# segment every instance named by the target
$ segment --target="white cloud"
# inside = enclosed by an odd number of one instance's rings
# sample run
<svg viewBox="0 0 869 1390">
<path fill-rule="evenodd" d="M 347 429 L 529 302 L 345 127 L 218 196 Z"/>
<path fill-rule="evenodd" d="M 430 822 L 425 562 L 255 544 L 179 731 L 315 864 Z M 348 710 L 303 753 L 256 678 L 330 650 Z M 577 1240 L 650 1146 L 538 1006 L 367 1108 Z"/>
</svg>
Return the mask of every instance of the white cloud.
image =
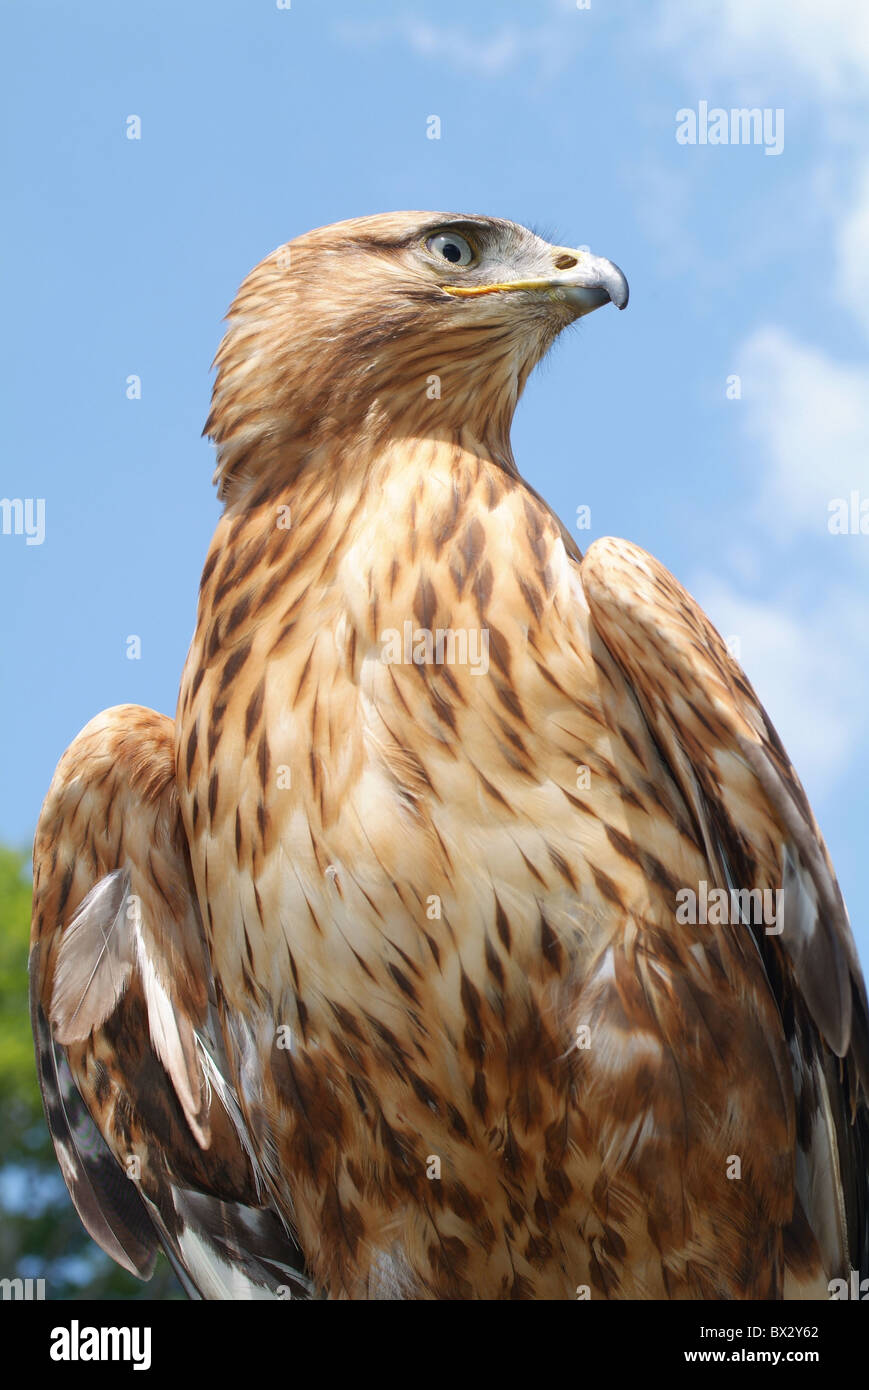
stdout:
<svg viewBox="0 0 869 1390">
<path fill-rule="evenodd" d="M 406 40 L 413 51 L 427 57 L 445 59 L 451 64 L 464 70 L 478 71 L 490 76 L 500 73 L 515 65 L 522 55 L 523 47 L 518 29 L 514 26 L 503 27 L 489 37 L 472 37 L 468 31 L 456 27 L 446 28 L 418 21 L 403 25 Z"/>
<path fill-rule="evenodd" d="M 864 0 L 716 0 L 715 4 L 698 4 L 696 0 L 661 0 L 658 29 L 658 40 L 681 54 L 695 76 L 751 79 L 788 67 L 826 99 L 853 101 L 858 94 L 853 87 L 869 76 L 869 7 Z"/>
<path fill-rule="evenodd" d="M 842 303 L 857 316 L 869 338 L 869 163 L 863 165 L 855 180 L 856 190 L 852 206 L 839 227 L 836 240 L 838 263 L 835 280 L 838 295 Z"/>
<path fill-rule="evenodd" d="M 513 66 L 522 57 L 523 49 L 520 33 L 516 26 L 503 26 L 488 35 L 476 35 L 464 27 L 439 25 L 409 18 L 398 18 L 393 21 L 356 21 L 338 24 L 337 31 L 339 38 L 348 43 L 373 45 L 398 40 L 418 56 L 437 59 L 461 71 L 473 71 L 489 76 L 497 75 Z"/>
<path fill-rule="evenodd" d="M 489 30 L 468 25 L 445 24 L 403 16 L 388 20 L 341 22 L 336 27 L 337 36 L 346 43 L 374 45 L 397 40 L 417 56 L 434 60 L 461 73 L 472 73 L 492 79 L 524 65 L 530 65 L 542 75 L 549 76 L 562 69 L 585 40 L 582 17 L 574 4 L 559 0 L 550 10 L 550 16 L 535 24 L 506 23 Z"/>
<path fill-rule="evenodd" d="M 757 518 L 777 538 L 794 530 L 828 536 L 829 502 L 835 498 L 847 498 L 854 488 L 869 493 L 869 365 L 839 363 L 821 351 L 801 343 L 780 328 L 766 327 L 755 332 L 738 352 L 738 370 L 742 378 L 743 400 L 736 408 L 745 411 L 746 430 L 760 447 L 761 472 L 757 495 Z M 848 544 L 851 537 L 840 537 L 839 544 Z"/>
</svg>

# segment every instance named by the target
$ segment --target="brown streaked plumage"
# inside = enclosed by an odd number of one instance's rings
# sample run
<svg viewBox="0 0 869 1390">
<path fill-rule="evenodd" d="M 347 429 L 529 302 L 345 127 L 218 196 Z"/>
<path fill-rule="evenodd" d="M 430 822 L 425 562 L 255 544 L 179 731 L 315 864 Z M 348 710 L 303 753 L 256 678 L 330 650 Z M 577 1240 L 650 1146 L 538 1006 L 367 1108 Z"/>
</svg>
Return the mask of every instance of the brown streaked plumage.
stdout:
<svg viewBox="0 0 869 1390">
<path fill-rule="evenodd" d="M 829 1280 L 868 1271 L 867 1186 L 869 1035 L 865 990 L 834 871 L 796 775 L 750 685 L 690 595 L 648 554 L 625 541 L 599 540 L 582 559 L 569 534 L 518 474 L 508 439 L 512 414 L 529 373 L 567 323 L 610 299 L 623 308 L 628 290 L 618 268 L 497 219 L 405 212 L 344 223 L 307 234 L 266 259 L 241 286 L 220 351 L 208 432 L 218 444 L 217 483 L 226 506 L 209 553 L 175 721 L 126 705 L 92 720 L 61 760 L 40 819 L 35 848 L 32 1010 L 47 1113 L 67 1181 L 87 1228 L 116 1259 L 145 1275 L 161 1241 L 193 1294 L 212 1297 L 313 1293 L 339 1298 L 601 1298 L 827 1298 Z M 704 886 L 734 907 L 729 922 L 684 921 L 683 896 Z M 763 895 L 782 905 L 780 932 L 746 915 Z"/>
</svg>

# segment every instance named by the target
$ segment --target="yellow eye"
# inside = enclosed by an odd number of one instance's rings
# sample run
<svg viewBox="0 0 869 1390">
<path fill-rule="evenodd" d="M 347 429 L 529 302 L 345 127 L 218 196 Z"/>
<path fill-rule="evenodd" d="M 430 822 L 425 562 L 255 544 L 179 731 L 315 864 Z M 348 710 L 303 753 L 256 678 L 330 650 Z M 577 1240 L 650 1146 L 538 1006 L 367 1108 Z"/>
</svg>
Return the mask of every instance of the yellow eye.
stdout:
<svg viewBox="0 0 869 1390">
<path fill-rule="evenodd" d="M 459 266 L 466 266 L 472 263 L 475 258 L 473 250 L 467 241 L 459 235 L 454 233 L 438 233 L 427 241 L 426 246 L 431 254 Z"/>
</svg>

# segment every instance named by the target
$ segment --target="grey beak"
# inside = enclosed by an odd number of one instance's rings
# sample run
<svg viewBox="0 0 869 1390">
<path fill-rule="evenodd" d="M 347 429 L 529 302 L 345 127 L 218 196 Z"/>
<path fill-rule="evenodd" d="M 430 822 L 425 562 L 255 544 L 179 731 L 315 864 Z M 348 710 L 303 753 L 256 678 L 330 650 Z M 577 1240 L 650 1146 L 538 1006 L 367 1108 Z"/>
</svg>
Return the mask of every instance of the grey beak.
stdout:
<svg viewBox="0 0 869 1390">
<path fill-rule="evenodd" d="M 552 277 L 552 286 L 579 310 L 580 314 L 589 312 L 611 301 L 618 309 L 623 309 L 628 305 L 629 287 L 625 276 L 619 267 L 606 258 L 580 252 L 577 265 Z"/>
<path fill-rule="evenodd" d="M 478 285 L 443 285 L 444 292 L 457 297 L 469 299 L 499 293 L 532 292 L 537 293 L 544 291 L 547 295 L 569 303 L 577 318 L 611 301 L 621 310 L 627 306 L 629 294 L 628 285 L 623 272 L 611 261 L 584 251 L 575 251 L 568 248 L 549 247 L 552 257 L 573 263 L 562 269 L 557 269 L 541 278 L 525 279 Z"/>
</svg>

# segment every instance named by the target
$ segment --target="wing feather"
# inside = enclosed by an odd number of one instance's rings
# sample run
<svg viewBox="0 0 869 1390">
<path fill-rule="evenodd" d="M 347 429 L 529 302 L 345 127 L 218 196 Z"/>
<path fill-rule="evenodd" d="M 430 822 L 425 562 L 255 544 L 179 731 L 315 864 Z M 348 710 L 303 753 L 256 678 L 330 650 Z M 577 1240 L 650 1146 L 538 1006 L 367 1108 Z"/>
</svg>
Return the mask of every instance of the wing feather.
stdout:
<svg viewBox="0 0 869 1390">
<path fill-rule="evenodd" d="M 105 712 L 90 723 L 68 749 L 57 769 L 40 818 L 34 849 L 34 905 L 30 969 L 32 1022 L 46 1116 L 65 1179 L 84 1226 L 113 1259 L 142 1278 L 150 1277 L 157 1248 L 162 1245 L 191 1297 L 261 1297 L 306 1296 L 310 1291 L 300 1249 L 264 1196 L 229 1073 L 209 961 L 174 787 L 174 722 L 140 707 L 124 706 Z"/>
<path fill-rule="evenodd" d="M 797 1193 L 827 1257 L 849 1253 L 852 1265 L 864 1271 L 869 1263 L 866 1213 L 869 1146 L 869 1017 L 865 987 L 842 894 L 805 793 L 775 731 L 747 679 L 694 599 L 659 562 L 636 545 L 607 537 L 592 544 L 581 565 L 581 579 L 594 626 L 627 677 L 651 733 L 685 797 L 718 886 L 731 890 L 760 888 L 781 892 L 780 933 L 749 922 L 791 1046 L 800 1149 L 797 1165 Z"/>
<path fill-rule="evenodd" d="M 47 1121 L 63 1176 L 83 1224 L 94 1240 L 122 1267 L 142 1279 L 150 1278 L 154 1268 L 157 1243 L 154 1229 L 136 1186 L 129 1181 L 102 1136 L 76 1086 L 64 1048 L 57 1043 L 38 999 L 31 993 L 31 1019 L 36 1048 L 37 1068 Z M 38 971 L 38 943 L 31 954 L 31 971 Z"/>
</svg>

